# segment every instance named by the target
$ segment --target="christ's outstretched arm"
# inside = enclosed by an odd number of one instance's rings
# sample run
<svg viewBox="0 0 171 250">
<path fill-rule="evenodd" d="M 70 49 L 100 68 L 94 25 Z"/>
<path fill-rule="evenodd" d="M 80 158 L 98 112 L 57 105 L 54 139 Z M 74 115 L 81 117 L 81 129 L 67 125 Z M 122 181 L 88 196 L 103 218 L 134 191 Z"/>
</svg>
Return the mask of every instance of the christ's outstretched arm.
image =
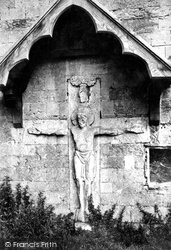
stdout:
<svg viewBox="0 0 171 250">
<path fill-rule="evenodd" d="M 93 134 L 98 135 L 102 135 L 117 136 L 123 134 L 127 131 L 123 129 L 121 129 L 107 128 L 103 128 L 99 126 L 100 127 L 94 127 L 95 133 Z"/>
<path fill-rule="evenodd" d="M 28 131 L 29 134 L 40 135 L 50 135 L 63 136 L 68 134 L 68 133 L 67 129 L 63 128 L 58 129 L 54 128 L 41 128 L 31 127 L 33 128 L 29 128 Z"/>
</svg>

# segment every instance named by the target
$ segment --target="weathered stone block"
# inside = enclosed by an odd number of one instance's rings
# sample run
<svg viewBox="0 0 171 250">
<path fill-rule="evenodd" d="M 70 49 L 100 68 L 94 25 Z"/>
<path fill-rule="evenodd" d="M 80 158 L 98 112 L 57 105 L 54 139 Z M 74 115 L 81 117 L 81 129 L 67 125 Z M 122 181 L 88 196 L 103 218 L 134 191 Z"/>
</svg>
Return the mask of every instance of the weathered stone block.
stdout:
<svg viewBox="0 0 171 250">
<path fill-rule="evenodd" d="M 23 140 L 23 136 L 25 131 L 23 128 L 17 129 L 13 127 L 11 129 L 11 137 L 13 138 L 14 142 L 15 143 L 19 143 L 20 146 L 20 142 L 21 144 Z"/>
<path fill-rule="evenodd" d="M 67 214 L 68 212 L 68 208 L 69 204 L 68 200 L 69 196 L 64 192 L 56 193 L 48 191 L 47 193 L 46 191 L 47 203 L 48 204 L 52 204 L 56 209 L 59 214 L 59 209 L 61 209 L 61 213 L 64 214 L 67 209 Z"/>
<path fill-rule="evenodd" d="M 23 107 L 23 119 L 28 120 L 33 119 L 37 120 L 35 119 L 44 119 L 46 117 L 47 113 L 47 107 L 45 103 L 25 103 Z"/>
<path fill-rule="evenodd" d="M 69 161 L 68 156 L 62 156 L 64 157 L 59 157 L 54 160 L 55 159 L 49 159 L 44 162 L 44 166 L 47 168 L 53 168 L 51 169 L 56 168 L 69 168 Z"/>
<path fill-rule="evenodd" d="M 110 149 L 109 151 L 110 145 L 111 144 L 105 143 L 107 144 L 101 144 L 100 152 L 101 154 L 106 156 L 109 155 Z"/>
<path fill-rule="evenodd" d="M 0 157 L 8 156 L 10 153 L 11 152 L 12 154 L 11 149 L 11 144 L 9 143 L 1 143 L 0 146 Z"/>
<path fill-rule="evenodd" d="M 165 51 L 166 49 L 166 55 L 165 55 L 167 59 L 171 60 L 171 44 L 170 46 L 166 46 Z"/>
<path fill-rule="evenodd" d="M 131 171 L 132 170 L 135 168 L 135 159 L 133 155 L 127 155 L 124 157 L 125 165 L 125 170 Z"/>
<path fill-rule="evenodd" d="M 168 56 L 167 57 L 166 50 L 167 47 L 163 45 L 164 46 L 158 46 L 154 47 L 154 48 L 157 53 L 158 54 L 162 57 L 165 57 L 169 59 L 170 58 L 168 58 L 171 53 L 170 52 Z"/>
<path fill-rule="evenodd" d="M 50 183 L 50 182 L 54 182 L 54 187 L 55 185 L 56 189 L 60 190 L 64 190 L 68 188 L 69 182 L 69 172 L 67 168 L 60 168 L 60 166 L 56 166 L 56 168 L 52 167 L 54 168 L 47 169 L 46 176 L 46 181 Z"/>
<path fill-rule="evenodd" d="M 171 120 L 171 117 L 170 108 L 163 108 L 161 112 L 161 124 L 169 124 Z"/>
<path fill-rule="evenodd" d="M 107 168 L 120 169 L 124 167 L 124 156 L 109 156 L 107 157 L 103 157 L 101 161 L 101 167 L 103 168 Z"/>
<path fill-rule="evenodd" d="M 68 154 L 68 146 L 66 145 L 61 145 L 47 144 L 45 145 L 41 145 L 33 146 L 31 146 L 35 148 L 36 152 L 40 157 L 40 158 L 45 159 L 50 159 L 57 160 L 61 157 L 62 159 L 62 157 L 66 157 Z"/>
<path fill-rule="evenodd" d="M 128 186 L 124 187 L 121 193 L 120 205 L 131 206 L 129 205 L 133 206 L 136 206 L 136 198 L 135 198 L 137 194 L 135 188 L 130 186 L 129 184 Z"/>
<path fill-rule="evenodd" d="M 27 90 L 23 93 L 22 98 L 23 96 L 23 100 L 24 102 L 26 98 L 29 98 L 29 94 L 33 94 L 31 93 L 38 91 L 42 90 L 41 91 L 45 90 L 44 85 L 44 79 L 42 78 L 38 78 L 40 77 L 36 74 L 35 74 L 31 76 L 29 83 L 27 87 Z"/>
<path fill-rule="evenodd" d="M 59 102 L 60 98 L 59 100 L 59 92 L 55 90 L 47 90 L 49 91 L 44 91 L 44 96 L 43 97 L 47 103 L 48 102 L 50 101 L 51 102 L 56 102 L 54 103 Z"/>
<path fill-rule="evenodd" d="M 23 145 L 21 149 L 21 155 L 34 156 L 36 152 L 36 147 L 33 145 Z"/>
<path fill-rule="evenodd" d="M 55 76 L 50 73 L 50 74 L 45 76 L 45 86 L 46 90 L 55 91 L 56 89 Z"/>
<path fill-rule="evenodd" d="M 105 182 L 103 183 L 107 182 L 116 183 L 118 180 L 118 173 L 117 171 L 110 168 L 105 168 L 107 169 L 101 169 L 100 174 L 101 174 L 100 177 L 101 175 L 100 179 L 102 183 Z"/>
<path fill-rule="evenodd" d="M 4 143 L 12 140 L 11 133 L 11 127 L 12 123 L 11 125 L 7 120 L 6 117 L 0 117 L 0 131 L 1 143 L 3 143 L 4 141 Z"/>
<path fill-rule="evenodd" d="M 0 177 L 0 181 L 3 181 L 5 177 L 6 176 L 10 176 L 11 178 L 11 174 L 9 169 L 7 165 L 6 167 L 3 161 L 1 161 L 0 168 L 1 172 Z M 3 164 L 3 167 L 1 167 L 1 164 Z"/>
<path fill-rule="evenodd" d="M 65 179 L 59 179 L 58 181 L 58 176 L 55 181 L 50 181 L 52 182 L 48 181 L 47 184 L 47 188 L 46 186 L 47 191 L 54 192 L 52 193 L 57 193 L 61 192 L 62 194 L 62 192 L 66 194 L 67 192 L 68 194 L 69 186 L 69 182 L 65 181 Z"/>
<path fill-rule="evenodd" d="M 114 83 L 114 79 L 113 74 L 108 74 L 100 76 L 101 80 L 101 96 L 102 100 L 108 100 L 110 96 L 110 88 L 113 87 Z"/>
<path fill-rule="evenodd" d="M 116 117 L 116 113 L 114 111 L 114 106 L 113 101 L 106 100 L 102 100 L 101 103 L 101 114 L 102 118 L 105 118 Z"/>
<path fill-rule="evenodd" d="M 46 109 L 47 117 L 57 119 L 59 119 L 59 107 L 58 103 L 52 102 L 48 102 L 46 106 L 47 106 L 47 111 Z"/>
<path fill-rule="evenodd" d="M 12 8 L 8 10 L 8 19 L 25 19 L 25 11 L 23 7 L 23 5 L 20 9 L 20 13 L 18 10 L 19 9 L 13 8 Z"/>
<path fill-rule="evenodd" d="M 65 77 L 65 73 L 69 71 L 67 70 L 71 70 L 67 68 L 71 66 L 69 65 L 72 64 L 72 60 L 68 59 L 59 59 L 57 60 L 56 61 L 51 63 L 51 74 L 55 76 L 55 83 L 57 88 L 58 86 L 62 84 L 61 83 L 60 79 L 62 78 L 63 80 Z M 76 65 L 75 62 L 74 64 Z M 67 64 L 66 62 L 67 60 Z M 67 83 L 67 80 L 66 81 Z"/>
<path fill-rule="evenodd" d="M 56 149 L 56 145 L 53 145 L 47 144 L 45 145 L 40 145 L 36 146 L 36 153 L 40 156 L 40 160 L 41 158 L 44 159 L 53 159 L 54 161 L 58 159 L 59 158 L 59 154 L 57 154 Z"/>
<path fill-rule="evenodd" d="M 101 183 L 101 192 L 104 193 L 112 193 L 113 191 L 112 183 Z"/>
<path fill-rule="evenodd" d="M 167 146 L 167 145 L 171 145 L 171 134 L 170 136 L 171 130 L 171 126 L 169 125 L 161 125 L 159 128 L 159 139 L 160 145 Z M 169 117 L 169 121 L 171 118 L 171 114 Z"/>
<path fill-rule="evenodd" d="M 117 200 L 118 195 L 115 194 L 117 193 L 102 193 L 101 196 L 101 203 L 102 207 L 105 205 L 109 207 L 109 209 L 112 205 L 117 204 L 118 204 L 118 198 Z"/>
<path fill-rule="evenodd" d="M 151 45 L 153 46 L 157 46 L 168 45 L 166 44 L 170 45 L 170 33 L 169 35 L 168 30 L 160 30 L 160 29 L 154 33 L 151 40 Z"/>
<path fill-rule="evenodd" d="M 59 103 L 59 118 L 62 120 L 66 120 L 69 116 L 69 106 L 68 102 L 63 102 Z"/>
<path fill-rule="evenodd" d="M 28 95 L 26 96 L 25 94 L 24 102 L 29 104 L 34 103 L 42 103 L 44 99 L 46 93 L 44 92 L 46 91 L 36 90 L 34 91 L 33 89 L 33 91 L 29 91 Z"/>
<path fill-rule="evenodd" d="M 3 56 L 7 51 L 8 50 L 10 49 L 11 45 L 12 44 L 4 43 L 1 45 L 0 43 L 0 55 Z"/>
<path fill-rule="evenodd" d="M 135 101 L 134 104 L 135 106 L 134 111 L 134 115 L 137 116 L 142 116 L 146 117 L 148 114 L 147 104 L 145 100 L 143 103 L 139 101 Z"/>
</svg>

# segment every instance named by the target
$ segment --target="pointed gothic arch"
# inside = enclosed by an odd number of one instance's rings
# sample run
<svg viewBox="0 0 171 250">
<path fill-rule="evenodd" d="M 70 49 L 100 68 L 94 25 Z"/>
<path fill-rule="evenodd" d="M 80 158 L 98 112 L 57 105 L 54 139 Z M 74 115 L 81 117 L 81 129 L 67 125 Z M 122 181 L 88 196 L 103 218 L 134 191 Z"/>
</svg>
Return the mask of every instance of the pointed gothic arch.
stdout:
<svg viewBox="0 0 171 250">
<path fill-rule="evenodd" d="M 162 80 L 167 78 L 167 84 L 163 84 L 164 87 L 170 85 L 171 73 L 171 67 L 167 61 L 156 54 L 150 46 L 123 27 L 120 23 L 115 20 L 114 16 L 95 0 L 66 0 L 68 1 L 58 0 L 40 19 L 31 29 L 12 49 L 5 57 L 0 64 L 0 76 L 1 88 L 7 97 L 12 88 L 22 91 L 17 96 L 21 96 L 27 85 L 26 81 L 19 80 L 18 75 L 22 75 L 22 71 L 24 67 L 20 66 L 22 62 L 26 63 L 25 69 L 31 72 L 32 68 L 28 65 L 31 65 L 30 55 L 36 46 L 43 41 L 53 41 L 55 28 L 61 18 L 69 11 L 74 9 L 83 13 L 87 16 L 94 27 L 95 33 L 96 35 L 105 34 L 113 36 L 114 40 L 119 42 L 119 45 L 122 49 L 121 53 L 127 57 L 128 55 L 132 58 L 136 58 L 144 64 L 153 83 L 153 87 L 158 84 L 160 78 L 160 93 L 163 88 L 161 82 Z"/>
</svg>

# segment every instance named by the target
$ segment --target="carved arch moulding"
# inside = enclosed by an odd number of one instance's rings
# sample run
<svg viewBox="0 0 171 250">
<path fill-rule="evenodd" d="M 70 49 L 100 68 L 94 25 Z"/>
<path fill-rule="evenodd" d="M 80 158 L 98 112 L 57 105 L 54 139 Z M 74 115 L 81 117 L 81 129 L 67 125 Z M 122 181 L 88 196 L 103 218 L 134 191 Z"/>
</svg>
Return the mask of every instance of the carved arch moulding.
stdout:
<svg viewBox="0 0 171 250">
<path fill-rule="evenodd" d="M 68 9 L 73 6 L 80 8 L 86 12 L 89 16 L 93 22 L 95 27 L 96 33 L 105 32 L 113 34 L 120 42 L 122 49 L 122 54 L 129 54 L 137 57 L 141 59 L 145 64 L 147 68 L 149 75 L 152 80 L 153 84 L 157 84 L 158 80 L 166 79 L 165 85 L 170 85 L 171 81 L 171 66 L 168 61 L 157 54 L 150 45 L 130 32 L 126 29 L 116 20 L 114 15 L 105 8 L 95 0 L 58 0 L 39 20 L 21 40 L 8 52 L 4 58 L 0 63 L 0 97 L 2 100 L 3 94 L 9 96 L 10 96 L 11 92 L 11 86 L 13 86 L 13 83 L 10 78 L 10 73 L 16 66 L 29 61 L 29 57 L 30 51 L 33 45 L 39 40 L 45 37 L 53 37 L 53 33 L 55 25 L 58 21 L 58 18 Z M 19 111 L 21 107 L 20 95 L 18 96 L 19 104 Z M 20 84 L 22 85 L 21 80 L 20 79 Z M 25 87 L 23 87 L 24 92 Z M 160 83 L 161 86 L 161 80 Z M 162 86 L 161 89 L 162 92 Z"/>
</svg>

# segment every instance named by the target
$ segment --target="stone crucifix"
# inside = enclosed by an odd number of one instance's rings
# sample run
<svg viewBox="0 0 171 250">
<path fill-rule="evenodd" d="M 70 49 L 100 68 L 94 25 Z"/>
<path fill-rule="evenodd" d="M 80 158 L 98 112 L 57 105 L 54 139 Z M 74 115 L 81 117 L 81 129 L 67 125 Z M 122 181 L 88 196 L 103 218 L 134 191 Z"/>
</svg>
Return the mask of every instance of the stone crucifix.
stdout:
<svg viewBox="0 0 171 250">
<path fill-rule="evenodd" d="M 94 179 L 96 175 L 96 169 L 94 153 L 94 137 L 100 135 L 104 135 L 117 136 L 122 134 L 126 131 L 122 130 L 117 130 L 113 128 L 107 129 L 103 128 L 99 126 L 91 126 L 94 121 L 94 116 L 90 108 L 86 107 L 81 107 L 74 111 L 71 118 L 73 125 L 71 131 L 75 145 L 74 159 L 75 179 L 77 188 L 79 203 L 80 207 L 79 208 L 78 216 L 77 220 L 79 221 L 86 222 L 87 204 L 88 196 L 92 195 L 92 186 Z"/>
<path fill-rule="evenodd" d="M 86 222 L 86 215 L 88 212 L 87 202 L 88 198 L 92 193 L 92 187 L 96 174 L 96 169 L 94 149 L 94 140 L 95 136 L 104 135 L 116 136 L 120 135 L 124 133 L 137 133 L 135 134 L 143 133 L 142 127 L 137 126 L 133 126 L 121 130 L 113 128 L 104 128 L 100 126 L 91 126 L 94 122 L 94 114 L 89 106 L 80 106 L 72 113 L 71 117 L 72 125 L 70 129 L 74 143 L 74 154 L 73 159 L 75 174 L 75 179 L 77 190 L 79 205 L 78 215 L 76 219 L 77 221 Z M 67 122 L 63 124 L 60 120 L 59 124 L 55 124 L 50 126 L 35 126 L 28 128 L 28 133 L 33 134 L 39 136 L 43 135 L 54 136 L 64 136 L 68 134 Z"/>
</svg>

